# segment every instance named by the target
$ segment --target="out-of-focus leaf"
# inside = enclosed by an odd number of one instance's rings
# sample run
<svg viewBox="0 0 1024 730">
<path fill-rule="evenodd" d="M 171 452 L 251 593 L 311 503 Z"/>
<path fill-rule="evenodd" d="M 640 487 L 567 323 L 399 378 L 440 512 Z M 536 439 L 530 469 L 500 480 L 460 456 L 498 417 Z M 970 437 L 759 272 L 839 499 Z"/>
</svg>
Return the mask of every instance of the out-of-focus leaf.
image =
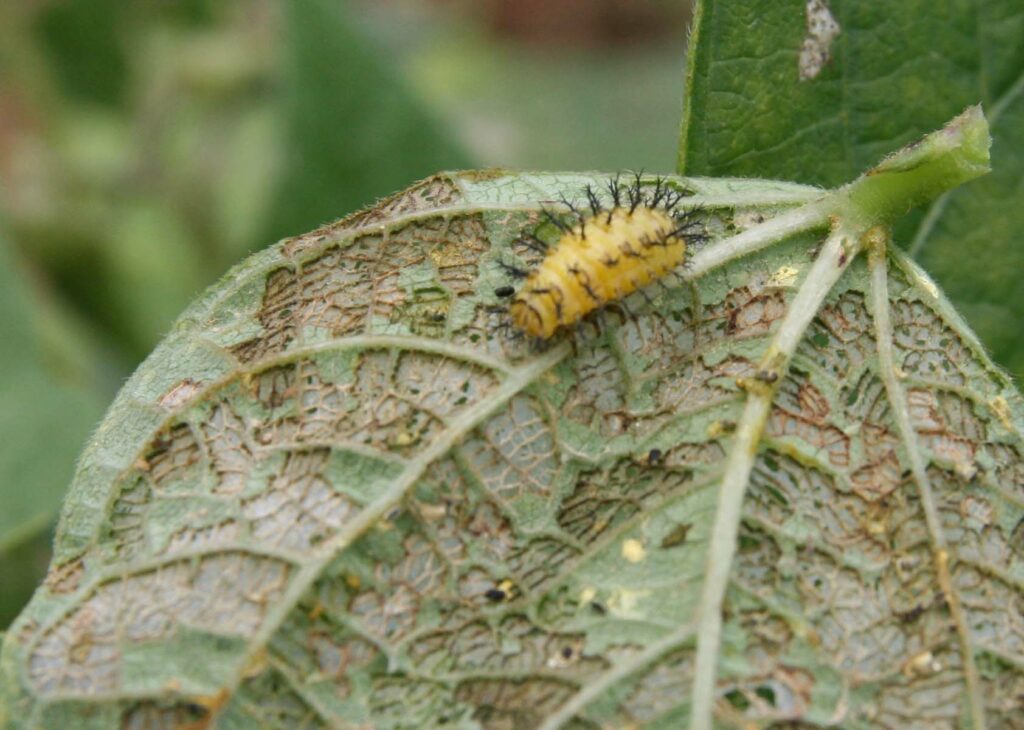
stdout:
<svg viewBox="0 0 1024 730">
<path fill-rule="evenodd" d="M 132 95 L 132 64 L 138 61 L 138 44 L 146 41 L 138 33 L 153 21 L 186 26 L 209 21 L 216 13 L 217 0 L 176 0 L 170 3 L 137 3 L 118 0 L 55 0 L 39 3 L 10 0 L 12 4 L 22 4 L 22 11 L 34 14 L 33 35 L 39 40 L 39 47 L 54 73 L 63 97 L 88 104 L 100 104 L 110 107 L 123 107 Z"/>
<path fill-rule="evenodd" d="M 56 362 L 42 349 L 40 331 L 52 326 L 38 320 L 43 312 L 35 303 L 23 270 L 5 241 L 0 239 L 0 424 L 0 622 L 4 626 L 24 604 L 45 569 L 46 554 L 39 556 L 40 540 L 55 517 L 72 472 L 76 456 L 101 411 L 102 398 L 90 388 L 91 383 L 68 383 L 68 361 Z"/>
<path fill-rule="evenodd" d="M 0 594 L 0 627 L 5 629 L 29 601 L 33 592 L 46 574 L 48 564 L 52 556 L 51 551 L 54 519 L 52 514 L 50 519 L 24 525 L 17 533 L 11 533 L 6 545 L 0 548 L 0 583 L 4 587 Z M 6 499 L 6 490 L 0 488 L 0 499 Z"/>
<path fill-rule="evenodd" d="M 161 336 L 186 302 L 203 288 L 211 277 L 202 258 L 202 251 L 193 245 L 183 221 L 159 202 L 144 199 L 134 204 L 123 204 L 108 234 L 110 238 L 106 249 L 109 259 L 106 280 L 110 287 L 104 299 L 112 305 L 111 318 L 131 342 L 141 345 Z"/>
<path fill-rule="evenodd" d="M 653 287 L 604 312 L 603 326 L 533 344 L 511 336 L 496 288 L 516 284 L 502 263 L 536 261 L 529 235 L 550 236 L 551 217 L 573 220 L 562 198 L 582 200 L 587 184 L 610 206 L 609 174 L 481 172 L 438 174 L 359 214 L 272 246 L 238 266 L 193 305 L 122 391 L 85 453 L 62 514 L 51 573 L 3 643 L 0 717 L 18 726 L 285 728 L 662 728 L 727 726 L 764 727 L 780 722 L 851 728 L 954 726 L 986 715 L 992 727 L 1012 727 L 1024 681 L 1024 634 L 1017 609 L 1024 594 L 1024 403 L 922 271 L 887 245 L 882 224 L 891 212 L 987 169 L 985 119 L 976 109 L 839 192 L 757 179 L 643 178 L 641 192 L 679 191 L 681 208 L 708 233 L 672 286 Z"/>
<path fill-rule="evenodd" d="M 117 0 L 59 0 L 48 5 L 37 20 L 37 29 L 44 42 L 64 93 L 83 101 L 113 105 L 122 103 L 128 78 L 124 38 L 120 34 L 129 30 L 122 21 L 130 5 Z"/>
<path fill-rule="evenodd" d="M 354 208 L 441 167 L 462 167 L 466 161 L 403 87 L 388 58 L 375 52 L 347 22 L 347 7 L 337 2 L 258 0 L 242 5 L 201 0 L 179 3 L 128 3 L 63 0 L 41 3 L 0 4 L 0 64 L 12 89 L 3 95 L 4 145 L 0 150 L 0 200 L 17 250 L 42 269 L 91 324 L 131 357 L 141 358 L 170 326 L 174 314 L 230 264 L 271 237 L 312 227 L 344 210 Z"/>
<path fill-rule="evenodd" d="M 1024 176 L 1024 156 L 1020 153 L 1024 78 L 1024 6 L 1017 0 L 967 3 L 956 0 L 910 0 L 903 2 L 800 0 L 700 0 L 690 49 L 687 100 L 679 149 L 679 172 L 692 175 L 730 175 L 779 178 L 831 186 L 850 178 L 887 150 L 917 138 L 968 105 L 982 102 L 992 121 L 994 176 L 956 191 L 926 212 L 910 217 L 896 228 L 896 242 L 910 247 L 969 320 L 999 362 L 1019 375 L 1024 375 L 1024 339 L 1016 335 L 1024 315 L 1020 273 L 1024 248 L 1019 231 L 1024 230 L 1024 206 L 1005 203 L 1020 198 Z"/>
<path fill-rule="evenodd" d="M 415 101 L 390 63 L 352 28 L 345 13 L 346 4 L 327 0 L 290 0 L 284 4 L 286 31 L 284 70 L 281 80 L 286 128 L 284 169 L 268 234 L 274 238 L 304 230 L 337 216 L 339 211 L 351 210 L 436 170 L 467 166 L 467 158 Z"/>
<path fill-rule="evenodd" d="M 678 49 L 659 46 L 618 49 L 614 52 L 558 49 L 539 54 L 534 49 L 499 45 L 490 37 L 452 37 L 441 35 L 428 46 L 402 60 L 409 76 L 417 82 L 417 91 L 429 100 L 481 164 L 531 169 L 645 169 L 652 171 L 670 170 L 682 96 Z M 537 130 L 558 130 L 550 134 L 539 134 Z"/>
<path fill-rule="evenodd" d="M 279 116 L 269 105 L 252 111 L 240 119 L 225 147 L 219 183 L 215 191 L 214 220 L 219 239 L 220 257 L 227 265 L 252 251 L 267 225 L 273 204 L 282 141 Z"/>
</svg>

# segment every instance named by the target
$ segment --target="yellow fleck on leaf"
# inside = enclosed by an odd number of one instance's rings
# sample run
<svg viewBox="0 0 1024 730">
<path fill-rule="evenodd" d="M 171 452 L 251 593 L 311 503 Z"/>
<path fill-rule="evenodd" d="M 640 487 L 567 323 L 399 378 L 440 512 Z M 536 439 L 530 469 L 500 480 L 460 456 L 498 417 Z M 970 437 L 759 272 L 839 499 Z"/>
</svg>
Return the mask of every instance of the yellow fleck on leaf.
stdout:
<svg viewBox="0 0 1024 730">
<path fill-rule="evenodd" d="M 647 590 L 635 590 L 621 589 L 613 593 L 608 602 L 608 609 L 611 614 L 620 618 L 638 618 L 646 615 L 646 611 L 640 605 L 642 601 L 650 595 L 651 591 Z"/>
<path fill-rule="evenodd" d="M 941 662 L 933 655 L 931 651 L 924 651 L 909 659 L 904 665 L 902 669 L 903 674 L 908 677 L 921 676 L 926 676 L 940 672 L 943 668 Z"/>
<path fill-rule="evenodd" d="M 768 285 L 773 287 L 782 288 L 787 288 L 793 286 L 799 273 L 799 269 L 791 266 L 781 266 L 772 273 L 768 280 Z"/>
<path fill-rule="evenodd" d="M 989 406 L 1002 425 L 1008 430 L 1013 430 L 1013 426 L 1010 417 L 1010 408 L 1006 399 L 1001 394 L 988 401 Z"/>
<path fill-rule="evenodd" d="M 628 561 L 632 563 L 637 563 L 643 561 L 646 555 L 646 551 L 641 541 L 634 539 L 626 539 L 622 545 L 622 556 Z"/>
</svg>

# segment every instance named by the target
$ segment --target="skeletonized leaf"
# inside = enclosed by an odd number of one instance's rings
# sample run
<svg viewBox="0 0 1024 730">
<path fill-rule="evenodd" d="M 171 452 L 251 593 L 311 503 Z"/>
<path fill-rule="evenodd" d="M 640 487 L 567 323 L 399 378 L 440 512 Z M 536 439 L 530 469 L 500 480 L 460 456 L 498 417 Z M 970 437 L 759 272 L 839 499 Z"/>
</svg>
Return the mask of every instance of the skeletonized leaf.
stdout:
<svg viewBox="0 0 1024 730">
<path fill-rule="evenodd" d="M 544 225 L 541 208 L 608 181 L 604 175 L 466 172 L 438 175 L 348 219 L 276 245 L 241 264 L 197 302 L 125 387 L 86 453 L 65 507 L 51 575 L 4 642 L 5 721 L 28 726 L 153 727 L 192 722 L 220 727 L 561 728 L 709 726 L 710 721 L 741 727 L 788 720 L 847 727 L 955 726 L 964 717 L 1009 726 L 1024 689 L 1024 404 L 924 274 L 886 243 L 884 229 L 838 215 L 820 189 L 760 181 L 669 178 L 700 216 L 710 236 L 677 280 L 606 309 L 597 326 L 535 346 L 512 337 L 494 289 L 510 283 L 502 264 L 532 261 L 519 237 Z M 929 170 L 927 154 L 959 133 L 953 128 L 877 168 L 842 199 L 858 206 Z"/>
</svg>

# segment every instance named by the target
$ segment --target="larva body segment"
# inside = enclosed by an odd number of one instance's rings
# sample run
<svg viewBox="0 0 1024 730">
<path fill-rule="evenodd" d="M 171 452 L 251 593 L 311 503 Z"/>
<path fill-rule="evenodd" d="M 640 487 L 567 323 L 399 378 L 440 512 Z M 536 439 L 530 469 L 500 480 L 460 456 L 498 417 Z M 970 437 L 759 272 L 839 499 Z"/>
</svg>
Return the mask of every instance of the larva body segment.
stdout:
<svg viewBox="0 0 1024 730">
<path fill-rule="evenodd" d="M 661 277 L 684 262 L 687 248 L 685 235 L 669 210 L 641 205 L 600 210 L 567 230 L 528 277 L 511 302 L 510 313 L 514 325 L 528 335 L 547 340 L 561 327 L 573 325 L 589 313 L 609 302 L 619 300 Z"/>
</svg>

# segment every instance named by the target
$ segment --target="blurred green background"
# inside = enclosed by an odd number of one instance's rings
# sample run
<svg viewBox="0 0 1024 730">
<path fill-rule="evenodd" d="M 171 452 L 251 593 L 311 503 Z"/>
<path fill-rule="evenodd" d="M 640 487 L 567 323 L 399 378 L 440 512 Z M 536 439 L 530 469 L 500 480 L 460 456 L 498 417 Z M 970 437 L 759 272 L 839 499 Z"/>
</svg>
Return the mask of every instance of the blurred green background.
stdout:
<svg viewBox="0 0 1024 730">
<path fill-rule="evenodd" d="M 688 3 L 675 0 L 174 0 L 2 0 L 0 15 L 0 628 L 9 624 L 45 571 L 54 516 L 73 472 L 75 457 L 119 385 L 155 344 L 190 300 L 242 257 L 284 236 L 312 229 L 440 169 L 495 166 L 550 169 L 643 169 L 672 172 L 681 104 Z"/>
</svg>

